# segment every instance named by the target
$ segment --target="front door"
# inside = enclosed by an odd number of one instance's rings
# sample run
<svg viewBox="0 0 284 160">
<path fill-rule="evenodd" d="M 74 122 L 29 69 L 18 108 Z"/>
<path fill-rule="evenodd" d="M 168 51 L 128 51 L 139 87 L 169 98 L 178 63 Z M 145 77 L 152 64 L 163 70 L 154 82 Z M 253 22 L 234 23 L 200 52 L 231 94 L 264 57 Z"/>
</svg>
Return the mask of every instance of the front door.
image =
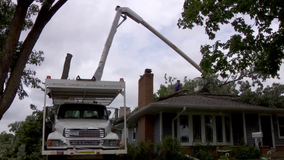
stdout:
<svg viewBox="0 0 284 160">
<path fill-rule="evenodd" d="M 270 116 L 266 115 L 261 115 L 260 117 L 261 123 L 261 127 L 263 135 L 262 142 L 263 146 L 268 146 L 273 147 L 272 138 L 272 133 L 271 120 Z"/>
</svg>

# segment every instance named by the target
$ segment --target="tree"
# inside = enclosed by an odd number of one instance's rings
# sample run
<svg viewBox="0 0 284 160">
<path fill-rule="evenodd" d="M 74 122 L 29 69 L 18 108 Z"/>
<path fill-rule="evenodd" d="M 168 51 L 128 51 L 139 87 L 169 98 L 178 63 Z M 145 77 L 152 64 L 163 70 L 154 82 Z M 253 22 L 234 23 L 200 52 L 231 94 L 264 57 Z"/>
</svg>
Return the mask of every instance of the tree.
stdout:
<svg viewBox="0 0 284 160">
<path fill-rule="evenodd" d="M 1 24 L 3 18 L 6 23 L 6 28 L 1 26 L 1 34 L 5 36 L 0 38 L 3 42 L 1 42 L 0 61 L 0 120 L 2 119 L 3 115 L 9 108 L 12 103 L 17 92 L 20 97 L 27 96 L 21 87 L 23 83 L 26 85 L 32 85 L 32 87 L 38 87 L 39 80 L 35 78 L 29 79 L 27 78 L 35 74 L 35 72 L 28 70 L 26 70 L 29 75 L 25 75 L 25 67 L 27 63 L 33 63 L 38 64 L 37 61 L 33 61 L 32 58 L 36 58 L 33 60 L 39 60 L 37 56 L 42 57 L 40 53 L 33 56 L 32 50 L 44 27 L 58 10 L 64 5 L 67 0 L 59 0 L 55 2 L 55 0 L 45 0 L 40 2 L 32 0 L 18 0 L 16 5 L 12 4 L 11 0 L 0 0 L 1 4 L 6 7 L 4 11 L 1 10 Z M 29 26 L 31 27 L 30 21 L 25 20 L 33 15 L 37 15 L 35 22 L 32 27 L 23 43 L 20 45 L 18 43 L 21 31 L 29 28 Z M 11 18 L 11 13 L 13 13 L 12 19 L 10 22 L 9 18 Z M 41 8 L 37 7 L 37 3 L 41 5 Z M 23 77 L 27 81 L 21 81 Z"/>
<path fill-rule="evenodd" d="M 205 44 L 201 46 L 201 52 L 203 56 L 202 60 L 200 64 L 204 75 L 218 73 L 224 78 L 229 78 L 231 75 L 233 79 L 241 79 L 245 77 L 249 77 L 253 80 L 279 77 L 279 73 L 280 67 L 284 58 L 284 0 L 185 0 L 182 15 L 178 22 L 178 26 L 184 29 L 188 28 L 191 29 L 195 26 L 205 26 L 205 30 L 210 40 L 214 40 L 217 33 L 222 25 L 231 25 L 234 29 L 235 33 L 225 42 L 218 40 L 212 45 Z"/>
<path fill-rule="evenodd" d="M 34 111 L 33 112 L 32 114 L 26 117 L 25 121 L 15 122 L 11 124 L 9 124 L 9 131 L 13 133 L 14 134 L 6 134 L 5 132 L 0 134 L 0 143 L 1 141 L 0 148 L 2 148 L 7 147 L 8 151 L 4 153 L 2 153 L 4 158 L 5 157 L 8 159 L 12 158 L 29 160 L 40 159 L 46 159 L 44 158 L 46 157 L 41 155 L 42 136 L 42 131 L 43 111 L 38 110 L 36 106 L 32 105 L 31 104 L 30 108 Z M 51 125 L 47 125 L 46 127 L 51 129 Z M 6 145 L 5 143 L 1 142 L 6 142 Z"/>
<path fill-rule="evenodd" d="M 207 76 L 205 81 L 203 78 L 188 79 L 186 75 L 183 80 L 183 82 L 181 82 L 181 87 L 180 91 L 183 92 L 180 94 L 185 94 L 195 92 L 196 90 L 200 90 L 213 94 L 221 94 L 238 95 L 240 91 L 236 90 L 236 85 L 238 85 L 234 82 L 227 83 L 222 81 L 218 80 L 216 75 L 212 76 Z M 176 78 L 171 76 L 167 76 L 167 74 L 166 73 L 164 77 L 165 79 L 165 84 L 161 84 L 160 87 L 156 93 L 154 93 L 154 100 L 162 99 L 172 95 L 173 94 L 178 94 L 180 93 L 175 93 L 173 92 L 174 86 L 173 82 L 176 82 L 174 81 L 178 79 Z"/>
<path fill-rule="evenodd" d="M 167 74 L 165 74 L 164 77 L 165 81 L 165 85 L 163 84 L 160 85 L 160 89 L 156 92 L 158 93 L 154 93 L 154 100 L 156 100 L 160 98 L 160 97 L 164 97 L 173 93 L 174 88 L 174 84 L 173 84 L 177 78 L 171 76 L 167 76 Z M 181 88 L 183 88 L 183 86 L 181 83 Z"/>
<path fill-rule="evenodd" d="M 273 108 L 284 108 L 284 95 L 283 97 L 284 91 L 284 85 L 279 83 L 274 83 L 270 86 L 266 86 L 265 88 L 261 85 L 260 85 L 253 91 L 252 92 L 252 87 L 248 81 L 244 81 L 246 82 L 239 82 L 240 86 L 240 89 L 239 89 L 241 93 L 240 96 L 240 100 L 241 102 L 250 104 L 255 105 L 263 106 Z"/>
<path fill-rule="evenodd" d="M 13 144 L 12 146 L 14 139 L 14 135 L 10 133 L 8 133 L 4 131 L 0 133 L 0 160 L 4 160 L 9 159 L 10 156 L 11 158 L 11 153 L 13 152 L 11 152 L 13 149 Z"/>
</svg>

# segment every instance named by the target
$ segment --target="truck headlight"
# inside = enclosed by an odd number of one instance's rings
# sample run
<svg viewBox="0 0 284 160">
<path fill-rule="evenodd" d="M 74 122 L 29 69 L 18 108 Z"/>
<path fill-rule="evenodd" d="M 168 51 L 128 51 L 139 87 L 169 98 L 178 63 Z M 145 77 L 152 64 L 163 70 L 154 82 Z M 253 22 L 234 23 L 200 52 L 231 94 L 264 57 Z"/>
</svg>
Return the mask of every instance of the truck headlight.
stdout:
<svg viewBox="0 0 284 160">
<path fill-rule="evenodd" d="M 50 147 L 64 146 L 68 145 L 66 144 L 68 143 L 61 141 L 63 140 L 54 139 L 52 140 L 48 140 L 47 146 L 48 145 Z"/>
<path fill-rule="evenodd" d="M 103 145 L 106 146 L 119 146 L 119 140 L 104 140 L 104 141 Z"/>
</svg>

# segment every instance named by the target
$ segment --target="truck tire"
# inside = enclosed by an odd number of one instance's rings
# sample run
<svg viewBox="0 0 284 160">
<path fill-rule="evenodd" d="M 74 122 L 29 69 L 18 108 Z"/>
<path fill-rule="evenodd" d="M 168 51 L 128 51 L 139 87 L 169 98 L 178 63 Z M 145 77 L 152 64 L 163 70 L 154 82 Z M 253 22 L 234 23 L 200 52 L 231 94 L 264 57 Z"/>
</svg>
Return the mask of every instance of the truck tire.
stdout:
<svg viewBox="0 0 284 160">
<path fill-rule="evenodd" d="M 47 155 L 46 158 L 46 160 L 65 160 L 68 158 L 66 156 L 60 155 Z"/>
<path fill-rule="evenodd" d="M 103 159 L 108 160 L 119 160 L 119 156 L 117 155 L 105 155 L 104 154 Z"/>
</svg>

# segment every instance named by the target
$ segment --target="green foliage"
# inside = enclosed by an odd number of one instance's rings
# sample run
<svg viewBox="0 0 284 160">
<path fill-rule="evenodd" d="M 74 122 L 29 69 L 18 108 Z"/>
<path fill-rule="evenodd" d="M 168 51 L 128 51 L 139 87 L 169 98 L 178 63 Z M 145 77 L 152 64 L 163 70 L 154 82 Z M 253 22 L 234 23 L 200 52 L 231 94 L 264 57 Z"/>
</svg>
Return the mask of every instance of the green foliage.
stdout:
<svg viewBox="0 0 284 160">
<path fill-rule="evenodd" d="M 2 46 L 6 37 L 7 37 L 8 31 L 13 19 L 16 6 L 16 4 L 11 0 L 0 0 L 0 19 L 1 23 L 0 28 L 0 49 L 2 49 Z M 27 13 L 23 26 L 23 30 L 26 30 L 24 31 L 31 29 L 34 23 L 33 22 L 33 16 L 35 16 L 38 14 L 39 10 L 39 6 L 36 4 L 31 4 Z"/>
<path fill-rule="evenodd" d="M 254 80 L 261 79 L 266 79 L 272 77 L 279 77 L 278 72 L 284 58 L 284 15 L 284 4 L 283 0 L 264 0 L 260 1 L 250 0 L 243 1 L 229 0 L 185 0 L 182 15 L 178 22 L 178 26 L 184 29 L 188 28 L 191 29 L 195 26 L 205 26 L 205 30 L 210 40 L 214 40 L 218 31 L 220 31 L 222 26 L 227 25 L 225 26 L 231 25 L 232 29 L 235 31 L 225 43 L 218 40 L 212 45 L 205 44 L 201 46 L 201 51 L 203 58 L 200 65 L 201 65 L 204 75 L 217 73 L 224 78 L 232 76 L 237 79 L 245 77 L 249 77 Z"/>
<path fill-rule="evenodd" d="M 196 145 L 195 145 L 192 152 L 191 151 L 191 156 L 199 159 L 206 160 L 214 160 L 215 158 L 211 152 L 210 152 L 213 148 L 212 146 L 208 144 L 205 146 L 198 144 Z"/>
<path fill-rule="evenodd" d="M 229 83 L 226 81 L 222 81 L 218 79 L 218 75 L 213 75 L 209 76 L 206 76 L 205 80 L 203 81 L 206 81 L 205 87 L 204 87 L 209 93 L 214 94 L 234 95 L 238 95 L 239 93 L 240 92 L 236 89 L 237 85 L 234 81 L 229 82 Z"/>
<path fill-rule="evenodd" d="M 180 159 L 178 160 L 186 159 L 185 156 L 185 150 L 180 146 L 180 142 L 176 139 L 172 139 L 171 137 L 167 137 L 163 139 L 163 140 L 160 144 L 156 145 L 156 153 L 155 150 L 155 146 L 153 142 L 151 141 L 143 141 L 138 144 L 138 147 L 133 144 L 127 144 L 128 154 L 120 156 L 120 159 L 133 160 L 146 160 L 144 159 L 151 160 L 165 160 Z"/>
<path fill-rule="evenodd" d="M 252 87 L 249 83 L 248 81 L 244 82 L 239 82 L 240 86 L 241 95 L 240 96 L 240 100 L 241 102 L 250 104 L 264 106 L 274 108 L 283 108 L 284 106 L 284 98 L 282 95 L 284 92 L 284 85 L 277 83 L 273 83 L 272 86 L 268 86 L 265 88 L 261 85 L 256 88 L 255 91 L 252 91 Z"/>
<path fill-rule="evenodd" d="M 154 152 L 154 148 L 155 146 L 153 142 L 151 141 L 143 141 L 141 142 L 140 142 L 136 151 L 135 159 L 140 160 L 150 159 L 154 159 L 157 155 Z"/>
<path fill-rule="evenodd" d="M 178 160 L 186 159 L 185 155 L 186 151 L 182 148 L 179 141 L 175 138 L 174 139 L 170 136 L 166 137 L 162 140 L 162 143 L 158 144 L 157 147 L 158 152 L 160 152 L 160 153 L 157 159 L 166 160 L 180 159 Z"/>
<path fill-rule="evenodd" d="M 39 85 L 43 82 L 38 78 L 36 77 L 36 73 L 34 70 L 28 69 L 24 69 L 23 74 L 21 78 L 21 83 L 20 83 L 18 91 L 18 95 L 19 99 L 23 99 L 24 97 L 28 96 L 28 95 L 24 89 L 24 85 L 27 87 L 31 86 L 31 88 L 37 88 L 43 90 L 43 88 Z M 34 51 L 33 51 L 30 56 L 28 61 L 27 64 L 34 65 L 38 65 L 40 66 L 44 60 L 43 53 L 44 55 L 43 51 L 38 51 L 40 52 Z"/>
<path fill-rule="evenodd" d="M 120 159 L 127 160 L 134 160 L 135 159 L 137 147 L 136 148 L 135 144 L 129 144 L 128 142 L 127 147 L 127 154 L 123 155 L 120 156 Z"/>
<path fill-rule="evenodd" d="M 260 150 L 257 148 L 253 146 L 239 146 L 238 151 L 236 154 L 235 158 L 238 159 L 258 159 L 262 156 Z"/>
<path fill-rule="evenodd" d="M 2 50 L 3 44 L 7 36 L 8 31 L 8 27 L 9 27 L 12 21 L 13 16 L 15 9 L 15 4 L 11 1 L 13 0 L 0 0 L 0 23 L 1 21 L 0 28 L 0 50 Z"/>
<path fill-rule="evenodd" d="M 139 160 L 150 159 L 148 160 L 154 159 L 158 156 L 157 155 L 154 151 L 154 147 L 155 147 L 154 143 L 151 141 L 143 141 L 138 144 L 138 147 L 133 144 L 128 144 L 127 146 L 128 154 L 124 155 L 120 157 L 121 159 L 134 160 Z"/>
<path fill-rule="evenodd" d="M 184 77 L 183 82 L 179 83 L 181 84 L 181 90 L 186 90 L 186 91 L 182 93 L 191 93 L 195 91 L 195 90 L 198 86 L 202 86 L 208 93 L 215 94 L 223 94 L 236 95 L 240 92 L 236 90 L 236 86 L 237 84 L 235 82 L 227 83 L 223 81 L 217 79 L 217 75 L 213 75 L 211 76 L 207 76 L 206 78 L 202 78 L 188 79 L 187 76 Z M 169 95 L 173 94 L 174 85 L 173 82 L 178 79 L 177 78 L 169 76 L 168 78 L 166 73 L 165 75 L 165 84 L 161 84 L 160 87 L 156 93 L 154 93 L 154 100 L 158 100 L 159 98 L 168 96 Z M 226 83 L 226 85 L 222 84 Z"/>
<path fill-rule="evenodd" d="M 0 133 L 0 156 L 1 154 L 0 160 L 5 160 L 9 159 L 9 156 L 10 158 L 13 150 L 13 145 L 12 145 L 14 142 L 15 136 L 13 134 L 5 132 L 6 131 L 4 131 Z"/>
<path fill-rule="evenodd" d="M 14 149 L 11 149 L 12 153 L 9 153 L 9 158 L 24 159 L 24 160 L 45 159 L 45 158 L 46 157 L 41 155 L 42 133 L 42 128 L 43 112 L 39 110 L 37 110 L 36 106 L 32 105 L 31 104 L 31 109 L 35 110 L 31 113 L 33 114 L 26 117 L 25 121 L 12 123 L 13 124 L 9 124 L 10 132 L 13 132 L 15 136 L 15 139 L 11 146 Z M 50 127 L 52 126 L 48 126 L 46 127 Z"/>
<path fill-rule="evenodd" d="M 165 85 L 163 84 L 160 85 L 160 89 L 156 92 L 158 93 L 154 93 L 154 100 L 156 100 L 160 98 L 160 97 L 164 97 L 173 93 L 174 89 L 175 81 L 178 79 L 176 78 L 171 76 L 167 76 L 167 74 L 165 74 L 164 77 L 165 81 Z"/>
</svg>

